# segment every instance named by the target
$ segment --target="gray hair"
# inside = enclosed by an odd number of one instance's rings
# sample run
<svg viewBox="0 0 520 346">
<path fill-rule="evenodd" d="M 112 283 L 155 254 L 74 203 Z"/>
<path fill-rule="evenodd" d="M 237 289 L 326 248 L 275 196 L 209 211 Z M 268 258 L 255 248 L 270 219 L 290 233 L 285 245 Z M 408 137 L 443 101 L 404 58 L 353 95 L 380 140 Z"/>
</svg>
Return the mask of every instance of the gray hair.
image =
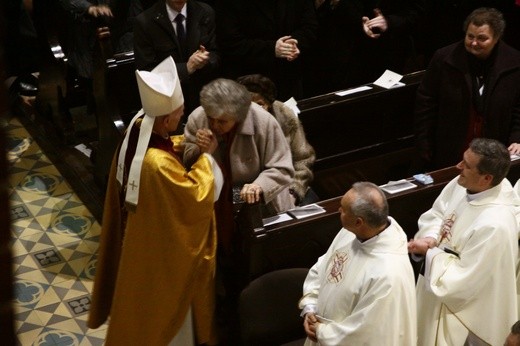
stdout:
<svg viewBox="0 0 520 346">
<path fill-rule="evenodd" d="M 505 31 L 506 23 L 501 12 L 494 8 L 487 8 L 483 7 L 475 10 L 468 16 L 464 22 L 463 29 L 465 33 L 471 23 L 472 24 L 478 27 L 482 26 L 487 24 L 493 32 L 495 38 L 500 39 Z"/>
<path fill-rule="evenodd" d="M 351 188 L 356 194 L 356 198 L 350 206 L 352 212 L 355 216 L 363 218 L 363 219 L 369 226 L 374 228 L 382 226 L 386 224 L 388 219 L 388 211 L 389 209 L 386 197 L 383 191 L 376 185 L 370 182 L 355 182 Z"/>
<path fill-rule="evenodd" d="M 251 104 L 251 95 L 246 87 L 230 79 L 219 78 L 212 81 L 204 86 L 200 93 L 200 102 L 205 112 L 209 117 L 218 118 L 225 114 L 233 118 L 238 122 L 242 122 L 246 117 Z"/>
<path fill-rule="evenodd" d="M 506 147 L 500 142 L 494 139 L 482 138 L 477 138 L 472 140 L 468 148 L 480 157 L 480 159 L 477 168 L 480 174 L 489 174 L 493 176 L 493 179 L 491 185 L 494 186 L 498 185 L 507 175 L 509 171 L 511 163 L 510 155 Z"/>
</svg>

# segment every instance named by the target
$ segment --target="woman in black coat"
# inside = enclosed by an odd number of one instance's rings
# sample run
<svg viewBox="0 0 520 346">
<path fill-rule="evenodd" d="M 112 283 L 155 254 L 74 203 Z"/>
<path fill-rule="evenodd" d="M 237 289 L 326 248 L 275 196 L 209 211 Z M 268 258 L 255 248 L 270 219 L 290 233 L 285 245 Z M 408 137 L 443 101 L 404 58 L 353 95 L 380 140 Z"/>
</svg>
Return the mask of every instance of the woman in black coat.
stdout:
<svg viewBox="0 0 520 346">
<path fill-rule="evenodd" d="M 504 43 L 501 39 L 505 26 L 505 22 L 500 12 L 495 9 L 480 8 L 474 11 L 466 20 L 465 26 L 466 35 L 464 40 L 440 49 L 434 55 L 417 93 L 415 113 L 415 128 L 417 148 L 422 162 L 416 168 L 420 170 L 441 168 L 456 164 L 472 139 L 476 137 L 485 137 L 499 140 L 506 145 L 520 141 L 520 52 Z"/>
</svg>

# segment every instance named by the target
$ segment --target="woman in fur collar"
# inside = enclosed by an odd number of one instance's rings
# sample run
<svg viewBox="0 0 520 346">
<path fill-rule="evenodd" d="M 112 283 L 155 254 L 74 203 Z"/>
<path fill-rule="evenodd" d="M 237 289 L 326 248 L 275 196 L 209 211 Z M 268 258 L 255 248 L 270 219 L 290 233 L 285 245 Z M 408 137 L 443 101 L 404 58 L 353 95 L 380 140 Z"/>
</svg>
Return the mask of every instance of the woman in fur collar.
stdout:
<svg viewBox="0 0 520 346">
<path fill-rule="evenodd" d="M 312 167 L 315 161 L 315 152 L 312 146 L 307 142 L 303 127 L 294 112 L 282 102 L 276 100 L 276 88 L 273 82 L 268 78 L 259 74 L 254 74 L 238 77 L 237 82 L 243 85 L 251 92 L 253 101 L 265 109 L 274 116 L 280 125 L 286 139 L 290 146 L 295 174 L 290 190 L 295 199 L 298 206 L 315 202 L 319 199 L 310 188 L 310 184 L 313 179 Z"/>
</svg>

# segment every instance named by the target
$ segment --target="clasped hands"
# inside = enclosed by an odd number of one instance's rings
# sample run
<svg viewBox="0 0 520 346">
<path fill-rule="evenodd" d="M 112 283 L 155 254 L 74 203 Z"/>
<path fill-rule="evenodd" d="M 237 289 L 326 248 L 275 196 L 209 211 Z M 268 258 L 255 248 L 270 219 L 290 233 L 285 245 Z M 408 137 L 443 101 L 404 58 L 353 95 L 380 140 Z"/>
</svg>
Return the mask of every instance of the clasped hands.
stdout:
<svg viewBox="0 0 520 346">
<path fill-rule="evenodd" d="M 317 338 L 316 334 L 319 323 L 320 323 L 317 318 L 315 314 L 311 312 L 309 312 L 305 314 L 304 319 L 304 328 L 307 335 L 309 339 L 310 339 L 314 342 L 317 342 Z"/>
<path fill-rule="evenodd" d="M 414 239 L 416 240 L 413 239 L 408 242 L 408 252 L 414 254 L 421 256 L 425 256 L 427 251 L 432 248 L 436 246 L 437 246 L 437 240 L 431 237 L 423 237 L 425 238 Z"/>
<path fill-rule="evenodd" d="M 187 69 L 189 74 L 191 74 L 196 71 L 196 70 L 201 69 L 206 66 L 209 61 L 210 57 L 210 53 L 207 51 L 203 45 L 200 45 L 199 49 L 192 54 L 189 58 L 187 64 Z"/>
<path fill-rule="evenodd" d="M 385 32 L 388 28 L 388 24 L 380 9 L 376 8 L 374 11 L 375 17 L 371 19 L 363 15 L 362 19 L 363 29 L 367 36 L 376 39 L 380 37 L 381 33 Z"/>
<path fill-rule="evenodd" d="M 100 16 L 113 17 L 113 15 L 110 8 L 106 5 L 94 5 L 89 7 L 87 11 L 89 15 L 90 15 L 95 18 L 96 18 Z"/>
<path fill-rule="evenodd" d="M 300 51 L 297 46 L 298 41 L 290 36 L 283 36 L 276 41 L 275 50 L 275 56 L 278 58 L 284 58 L 288 61 L 292 61 L 296 59 L 299 55 Z"/>
<path fill-rule="evenodd" d="M 218 146 L 218 142 L 216 137 L 211 130 L 206 128 L 207 129 L 198 129 L 196 133 L 196 143 L 202 153 L 206 153 L 213 154 L 216 149 Z"/>
<path fill-rule="evenodd" d="M 510 154 L 520 154 L 520 144 L 518 143 L 512 143 L 508 148 Z"/>
</svg>

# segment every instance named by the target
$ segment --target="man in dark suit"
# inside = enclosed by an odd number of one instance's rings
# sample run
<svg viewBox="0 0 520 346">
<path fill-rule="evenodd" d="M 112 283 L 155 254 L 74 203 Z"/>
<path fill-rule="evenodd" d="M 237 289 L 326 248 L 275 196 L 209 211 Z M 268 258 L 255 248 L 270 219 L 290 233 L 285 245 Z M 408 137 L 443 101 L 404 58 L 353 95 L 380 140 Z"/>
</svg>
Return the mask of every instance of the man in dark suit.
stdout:
<svg viewBox="0 0 520 346">
<path fill-rule="evenodd" d="M 310 79 L 306 84 L 306 96 L 312 96 L 356 86 L 374 81 L 387 69 L 402 74 L 406 72 L 406 61 L 414 56 L 412 36 L 424 13 L 425 0 L 315 0 L 316 11 L 319 24 L 318 41 L 311 53 L 307 63 L 308 69 L 306 77 Z"/>
<path fill-rule="evenodd" d="M 150 70 L 167 57 L 171 55 L 175 61 L 185 100 L 185 109 L 184 114 L 188 114 L 199 105 L 199 93 L 202 86 L 217 76 L 220 63 L 220 59 L 217 50 L 215 34 L 215 17 L 213 9 L 207 4 L 194 0 L 159 0 L 156 4 L 136 17 L 134 28 L 134 52 L 137 70 Z"/>
<path fill-rule="evenodd" d="M 261 74 L 271 79 L 276 85 L 278 92 L 278 99 L 284 101 L 292 96 L 300 100 L 303 95 L 303 83 L 302 79 L 303 69 L 302 60 L 315 42 L 318 25 L 316 19 L 315 12 L 311 0 L 220 0 L 216 2 L 218 39 L 222 52 L 224 69 L 223 74 L 228 78 L 234 79 L 240 76 L 250 74 Z"/>
</svg>

